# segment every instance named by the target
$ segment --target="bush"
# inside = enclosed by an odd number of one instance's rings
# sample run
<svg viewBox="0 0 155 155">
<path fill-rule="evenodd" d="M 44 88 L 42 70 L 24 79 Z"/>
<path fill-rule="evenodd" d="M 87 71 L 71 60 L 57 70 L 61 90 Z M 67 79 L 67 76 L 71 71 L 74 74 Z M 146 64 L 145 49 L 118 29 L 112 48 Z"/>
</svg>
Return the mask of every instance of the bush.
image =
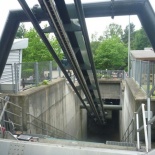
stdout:
<svg viewBox="0 0 155 155">
<path fill-rule="evenodd" d="M 48 85 L 48 80 L 45 80 L 41 83 L 44 85 Z"/>
</svg>

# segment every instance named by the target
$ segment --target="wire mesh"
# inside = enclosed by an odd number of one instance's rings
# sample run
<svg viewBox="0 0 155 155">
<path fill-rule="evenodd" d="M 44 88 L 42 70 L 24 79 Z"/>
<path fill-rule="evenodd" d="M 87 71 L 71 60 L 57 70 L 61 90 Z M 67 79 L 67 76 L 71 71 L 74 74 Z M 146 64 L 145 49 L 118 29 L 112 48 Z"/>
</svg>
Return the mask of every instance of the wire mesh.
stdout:
<svg viewBox="0 0 155 155">
<path fill-rule="evenodd" d="M 103 78 L 107 79 L 111 79 L 115 78 L 124 79 L 124 70 L 98 70 L 96 71 L 98 79 L 102 79 Z"/>
</svg>

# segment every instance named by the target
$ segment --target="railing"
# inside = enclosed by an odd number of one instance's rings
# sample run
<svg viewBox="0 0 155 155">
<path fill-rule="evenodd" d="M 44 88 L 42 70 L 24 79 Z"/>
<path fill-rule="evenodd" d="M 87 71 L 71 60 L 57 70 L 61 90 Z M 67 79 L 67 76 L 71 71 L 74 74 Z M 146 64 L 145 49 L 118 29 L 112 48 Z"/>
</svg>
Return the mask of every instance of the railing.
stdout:
<svg viewBox="0 0 155 155">
<path fill-rule="evenodd" d="M 148 152 L 148 139 L 147 126 L 146 122 L 145 109 L 145 104 L 142 104 L 139 108 L 136 113 L 136 124 L 137 138 L 137 148 L 139 151 L 140 147 L 140 130 L 141 132 L 144 128 L 145 145 L 146 147 L 146 152 Z M 139 126 L 139 113 L 142 112 L 143 124 L 144 125 Z"/>
<path fill-rule="evenodd" d="M 136 113 L 135 111 L 135 115 L 132 119 L 128 127 L 123 136 L 122 141 L 129 142 L 133 141 L 133 139 L 131 140 L 130 138 L 129 138 L 131 134 L 135 131 L 136 131 L 137 143 L 137 148 L 139 151 L 141 147 L 140 144 L 140 133 L 143 129 L 144 131 L 145 147 L 147 153 L 150 149 L 151 151 L 151 146 L 148 145 L 152 145 L 149 142 L 149 138 L 147 137 L 151 136 L 149 132 L 148 131 L 148 127 L 150 124 L 151 126 L 154 121 L 155 123 L 155 116 L 153 117 L 149 120 L 148 120 L 147 115 L 148 111 L 145 111 L 145 104 L 141 104 L 141 105 L 138 109 Z M 134 123 L 136 119 L 136 130 L 135 127 Z M 132 126 L 132 128 L 130 131 L 130 127 Z M 133 134 L 132 137 L 132 138 L 134 138 Z M 141 118 L 143 119 L 141 120 L 140 118 Z M 146 121 L 147 118 L 148 121 Z M 143 116 L 141 117 L 139 116 Z"/>
<path fill-rule="evenodd" d="M 104 78 L 109 79 L 114 78 L 125 79 L 127 77 L 127 73 L 123 70 L 97 70 L 96 73 L 97 73 L 97 77 L 100 78 Z"/>
<path fill-rule="evenodd" d="M 52 126 L 51 125 L 44 122 L 30 114 L 27 114 L 28 120 L 27 122 L 28 126 L 28 130 L 30 133 L 31 134 L 40 134 L 47 135 L 51 137 L 63 139 L 77 140 L 76 138 L 56 128 Z"/>
<path fill-rule="evenodd" d="M 5 99 L 1 97 L 0 96 L 1 103 L 0 101 L 1 105 L 2 110 L 1 108 L 0 120 L 0 124 L 4 127 L 7 128 L 5 129 L 11 132 L 14 132 L 15 129 L 22 130 L 20 131 L 24 130 L 21 128 L 23 127 L 22 124 L 23 124 L 22 121 L 22 108 L 19 106 L 9 101 L 7 98 Z"/>
<path fill-rule="evenodd" d="M 58 65 L 57 65 L 55 61 L 49 61 L 47 62 L 34 62 L 22 63 L 6 64 L 4 71 L 0 80 L 0 88 L 1 92 L 11 92 L 9 91 L 16 93 L 23 90 L 42 84 L 46 84 L 47 82 L 57 78 L 64 77 L 64 76 Z M 70 69 L 69 71 L 68 69 L 68 73 L 71 77 L 72 75 L 72 81 L 75 82 L 75 77 Z"/>
<path fill-rule="evenodd" d="M 133 141 L 133 137 L 134 127 L 135 121 L 134 116 L 131 121 L 124 134 L 121 141 L 125 142 L 129 142 Z M 131 135 L 131 139 L 130 137 Z"/>
<path fill-rule="evenodd" d="M 154 86 L 155 82 L 155 63 L 153 62 L 138 60 L 131 60 L 131 64 L 130 77 L 134 79 L 139 86 L 144 90 L 146 94 L 149 94 L 150 91 L 153 86 Z M 152 91 L 152 95 L 154 95 L 153 93 Z"/>
</svg>

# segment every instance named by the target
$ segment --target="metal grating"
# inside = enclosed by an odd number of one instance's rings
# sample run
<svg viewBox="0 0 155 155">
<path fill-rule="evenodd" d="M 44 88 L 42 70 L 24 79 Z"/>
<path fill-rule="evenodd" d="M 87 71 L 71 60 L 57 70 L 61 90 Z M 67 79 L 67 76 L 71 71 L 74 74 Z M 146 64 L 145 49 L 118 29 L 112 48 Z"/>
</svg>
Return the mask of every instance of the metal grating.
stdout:
<svg viewBox="0 0 155 155">
<path fill-rule="evenodd" d="M 115 145 L 119 146 L 132 147 L 136 147 L 134 143 L 128 142 L 124 142 L 110 141 L 106 141 L 106 144 L 109 145 Z"/>
</svg>

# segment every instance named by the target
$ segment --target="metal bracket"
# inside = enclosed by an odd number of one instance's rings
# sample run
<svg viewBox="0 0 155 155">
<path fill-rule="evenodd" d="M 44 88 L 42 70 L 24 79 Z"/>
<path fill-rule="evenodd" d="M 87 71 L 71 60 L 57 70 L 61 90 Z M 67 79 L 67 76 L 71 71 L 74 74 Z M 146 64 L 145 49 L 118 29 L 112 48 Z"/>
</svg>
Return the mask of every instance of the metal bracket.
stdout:
<svg viewBox="0 0 155 155">
<path fill-rule="evenodd" d="M 148 111 L 145 111 L 145 118 L 148 118 Z M 151 110 L 150 112 L 150 118 L 154 117 L 153 116 L 153 112 Z"/>
</svg>

